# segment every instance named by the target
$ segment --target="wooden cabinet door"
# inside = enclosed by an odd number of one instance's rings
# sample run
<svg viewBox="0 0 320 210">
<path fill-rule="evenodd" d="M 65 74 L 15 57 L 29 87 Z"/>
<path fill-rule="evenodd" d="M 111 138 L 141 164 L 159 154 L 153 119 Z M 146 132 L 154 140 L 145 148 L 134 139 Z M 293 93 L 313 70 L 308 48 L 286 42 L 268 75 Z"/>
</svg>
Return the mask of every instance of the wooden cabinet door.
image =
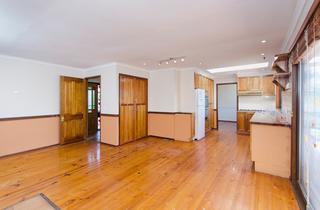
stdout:
<svg viewBox="0 0 320 210">
<path fill-rule="evenodd" d="M 248 89 L 248 78 L 246 77 L 239 77 L 238 80 L 238 91 L 247 91 Z"/>
<path fill-rule="evenodd" d="M 254 112 L 247 112 L 246 115 L 246 132 L 250 133 L 251 128 L 250 123 L 251 125 L 250 121 L 252 117 L 254 114 Z"/>
<path fill-rule="evenodd" d="M 86 122 L 86 89 L 86 85 L 85 80 L 77 78 L 60 76 L 60 144 L 64 144 L 71 143 L 78 141 L 83 140 L 85 136 Z"/>
<path fill-rule="evenodd" d="M 246 132 L 246 112 L 237 112 L 237 128 L 238 132 L 242 133 Z"/>
<path fill-rule="evenodd" d="M 135 118 L 136 116 L 135 125 L 135 139 L 139 139 L 147 136 L 147 88 L 148 84 L 146 79 L 135 78 L 134 88 L 135 106 Z"/>
<path fill-rule="evenodd" d="M 262 87 L 263 95 L 266 96 L 274 96 L 275 94 L 275 86 L 273 82 L 273 76 L 266 76 L 262 78 Z"/>
<path fill-rule="evenodd" d="M 135 140 L 135 110 L 134 89 L 134 77 L 132 77 L 120 76 L 120 108 L 120 144 L 123 144 Z"/>
<path fill-rule="evenodd" d="M 120 75 L 120 92 L 119 90 L 120 96 L 120 144 L 127 143 L 147 136 L 147 79 L 138 78 L 131 76 L 124 75 Z"/>
<path fill-rule="evenodd" d="M 253 91 L 257 90 L 261 90 L 261 78 L 259 77 L 248 77 L 248 90 L 253 90 Z"/>
</svg>

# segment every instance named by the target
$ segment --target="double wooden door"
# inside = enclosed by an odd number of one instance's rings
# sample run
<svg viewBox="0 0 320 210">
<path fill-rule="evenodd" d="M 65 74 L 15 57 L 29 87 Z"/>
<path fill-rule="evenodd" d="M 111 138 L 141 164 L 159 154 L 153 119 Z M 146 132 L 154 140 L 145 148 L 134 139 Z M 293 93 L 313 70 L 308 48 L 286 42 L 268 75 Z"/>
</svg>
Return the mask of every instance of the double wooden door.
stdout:
<svg viewBox="0 0 320 210">
<path fill-rule="evenodd" d="M 120 101 L 120 144 L 124 144 L 147 136 L 147 100 L 148 86 L 147 79 L 134 77 L 127 75 L 120 75 L 120 87 L 119 85 Z"/>
</svg>

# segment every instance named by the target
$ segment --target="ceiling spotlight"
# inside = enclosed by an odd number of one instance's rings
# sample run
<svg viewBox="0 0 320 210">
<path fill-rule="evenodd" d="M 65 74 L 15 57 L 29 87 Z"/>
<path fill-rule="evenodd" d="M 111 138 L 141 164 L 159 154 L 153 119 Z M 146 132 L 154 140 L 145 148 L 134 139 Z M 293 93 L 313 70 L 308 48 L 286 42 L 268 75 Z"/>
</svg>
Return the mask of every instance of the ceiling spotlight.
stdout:
<svg viewBox="0 0 320 210">
<path fill-rule="evenodd" d="M 167 60 L 166 62 L 167 66 L 169 63 Z"/>
<path fill-rule="evenodd" d="M 202 63 L 202 62 L 200 62 L 199 64 L 201 67 Z"/>
<path fill-rule="evenodd" d="M 173 60 L 174 63 L 177 63 L 177 60 Z"/>
<path fill-rule="evenodd" d="M 261 56 L 265 56 L 265 54 L 263 53 L 261 53 Z"/>
<path fill-rule="evenodd" d="M 145 62 L 142 64 L 145 66 L 148 64 Z"/>
<path fill-rule="evenodd" d="M 181 58 L 181 62 L 184 62 L 186 60 L 183 58 Z"/>
<path fill-rule="evenodd" d="M 159 61 L 158 65 L 160 66 L 161 64 Z"/>
<path fill-rule="evenodd" d="M 261 43 L 266 43 L 267 41 L 266 40 L 262 40 Z"/>
</svg>

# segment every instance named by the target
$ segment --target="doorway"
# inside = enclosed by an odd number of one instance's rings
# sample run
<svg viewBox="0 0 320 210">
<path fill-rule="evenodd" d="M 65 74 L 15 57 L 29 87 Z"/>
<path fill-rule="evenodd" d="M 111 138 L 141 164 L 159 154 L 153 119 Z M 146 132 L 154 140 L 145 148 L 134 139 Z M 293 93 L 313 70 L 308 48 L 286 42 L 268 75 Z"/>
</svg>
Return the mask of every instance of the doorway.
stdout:
<svg viewBox="0 0 320 210">
<path fill-rule="evenodd" d="M 238 99 L 237 98 L 237 83 L 225 83 L 221 84 L 217 84 L 217 106 L 218 118 L 218 122 L 236 122 L 237 120 Z"/>
<path fill-rule="evenodd" d="M 101 78 L 102 77 L 98 76 L 97 77 L 93 77 L 87 78 L 87 129 L 88 139 L 90 140 L 99 141 L 100 143 L 101 113 Z"/>
</svg>

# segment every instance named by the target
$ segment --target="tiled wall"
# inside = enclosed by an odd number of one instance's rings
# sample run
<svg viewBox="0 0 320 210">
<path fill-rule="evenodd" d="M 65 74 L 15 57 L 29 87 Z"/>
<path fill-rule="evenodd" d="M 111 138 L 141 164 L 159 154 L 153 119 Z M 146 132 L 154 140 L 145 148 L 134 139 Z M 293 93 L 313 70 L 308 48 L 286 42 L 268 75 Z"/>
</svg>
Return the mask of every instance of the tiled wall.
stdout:
<svg viewBox="0 0 320 210">
<path fill-rule="evenodd" d="M 276 110 L 276 100 L 275 96 L 239 96 L 239 109 L 252 110 L 268 110 L 273 111 L 271 110 Z"/>
</svg>

